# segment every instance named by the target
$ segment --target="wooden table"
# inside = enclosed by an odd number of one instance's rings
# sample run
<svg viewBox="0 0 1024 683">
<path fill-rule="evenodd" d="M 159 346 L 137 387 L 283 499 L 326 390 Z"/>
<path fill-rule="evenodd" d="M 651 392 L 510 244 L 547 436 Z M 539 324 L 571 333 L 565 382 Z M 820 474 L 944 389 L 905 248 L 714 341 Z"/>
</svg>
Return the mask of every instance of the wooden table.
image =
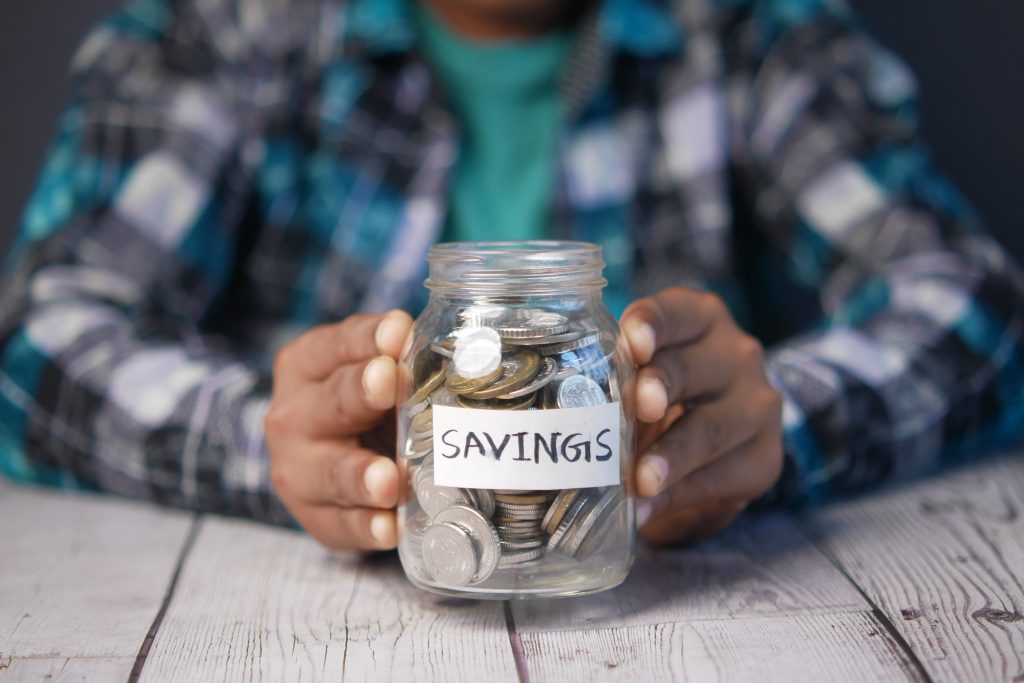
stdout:
<svg viewBox="0 0 1024 683">
<path fill-rule="evenodd" d="M 236 520 L 166 511 L 109 498 L 24 489 L 0 483 L 0 681 L 53 679 L 214 681 L 219 680 L 464 680 L 481 683 L 509 680 L 646 680 L 865 681 L 869 680 L 1024 681 L 1024 457 L 1017 454 L 987 460 L 973 467 L 794 516 L 778 514 L 745 519 L 723 537 L 686 549 L 643 549 L 629 580 L 617 590 L 585 598 L 545 602 L 476 602 L 447 599 L 421 592 L 405 581 L 394 554 L 366 557 L 331 554 L 301 534 Z"/>
</svg>

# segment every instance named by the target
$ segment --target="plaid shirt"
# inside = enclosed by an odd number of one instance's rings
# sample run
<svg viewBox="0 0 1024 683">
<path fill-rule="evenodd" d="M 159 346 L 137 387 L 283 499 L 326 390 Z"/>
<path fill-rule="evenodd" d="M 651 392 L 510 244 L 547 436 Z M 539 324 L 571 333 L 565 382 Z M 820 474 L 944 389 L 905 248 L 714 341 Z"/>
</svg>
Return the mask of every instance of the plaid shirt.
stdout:
<svg viewBox="0 0 1024 683">
<path fill-rule="evenodd" d="M 0 291 L 0 466 L 12 478 L 110 491 L 178 506 L 287 522 L 287 514 L 271 492 L 262 426 L 271 384 L 268 360 L 281 343 L 303 329 L 360 311 L 422 307 L 426 251 L 439 235 L 446 208 L 446 184 L 458 151 L 458 127 L 416 49 L 403 0 L 138 0 L 93 31 L 74 58 L 74 93 L 32 198 Z M 1024 421 L 1021 280 L 1005 253 L 980 230 L 966 205 L 935 169 L 916 135 L 914 83 L 900 63 L 870 40 L 847 11 L 830 0 L 681 0 L 672 8 L 651 0 L 606 0 L 582 24 L 561 86 L 567 121 L 560 145 L 551 235 L 603 244 L 612 309 L 673 284 L 712 288 L 769 347 L 768 374 L 785 399 L 786 467 L 768 501 L 787 502 L 832 496 L 1015 440 Z"/>
</svg>

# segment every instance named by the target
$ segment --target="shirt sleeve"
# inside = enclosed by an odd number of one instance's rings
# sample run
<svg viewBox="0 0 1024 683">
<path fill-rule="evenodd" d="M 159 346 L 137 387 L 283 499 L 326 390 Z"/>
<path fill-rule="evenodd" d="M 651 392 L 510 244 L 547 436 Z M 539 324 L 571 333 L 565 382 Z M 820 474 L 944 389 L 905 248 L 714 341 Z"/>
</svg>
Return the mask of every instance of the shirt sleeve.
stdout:
<svg viewBox="0 0 1024 683">
<path fill-rule="evenodd" d="M 732 45 L 734 110 L 733 135 L 738 191 L 756 230 L 766 238 L 762 258 L 776 253 L 793 281 L 820 301 L 821 319 L 770 347 L 766 366 L 771 381 L 783 395 L 786 459 L 783 476 L 763 502 L 783 503 L 819 499 L 864 488 L 887 479 L 924 472 L 950 460 L 1009 445 L 1021 435 L 1024 422 L 1024 367 L 1022 363 L 1022 279 L 1011 259 L 982 229 L 964 201 L 938 172 L 918 135 L 914 81 L 902 63 L 871 40 L 838 2 L 748 2 L 737 16 L 738 40 Z M 777 301 L 767 313 L 777 323 L 799 305 L 780 289 L 769 288 Z"/>
<path fill-rule="evenodd" d="M 245 102 L 251 94 L 266 96 L 256 76 L 267 71 L 266 54 L 251 52 L 227 2 L 173 2 L 138 0 L 96 28 L 83 43 L 73 63 L 74 102 L 60 119 L 58 132 L 27 211 L 0 289 L 0 469 L 17 480 L 109 491 L 173 506 L 288 523 L 290 518 L 271 492 L 262 420 L 269 400 L 270 378 L 245 356 L 233 340 L 208 333 L 204 322 L 216 314 L 228 287 L 254 186 L 242 157 L 264 128 L 261 111 Z"/>
</svg>

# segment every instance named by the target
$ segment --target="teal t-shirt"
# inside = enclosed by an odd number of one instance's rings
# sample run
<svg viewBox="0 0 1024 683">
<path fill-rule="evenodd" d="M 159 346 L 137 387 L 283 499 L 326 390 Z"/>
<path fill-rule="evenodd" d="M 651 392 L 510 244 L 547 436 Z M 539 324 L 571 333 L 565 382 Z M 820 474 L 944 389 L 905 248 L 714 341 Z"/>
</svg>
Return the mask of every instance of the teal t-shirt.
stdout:
<svg viewBox="0 0 1024 683">
<path fill-rule="evenodd" d="M 443 241 L 466 241 L 548 239 L 551 235 L 550 219 L 561 114 L 558 79 L 570 47 L 570 33 L 557 31 L 534 39 L 491 42 L 477 42 L 454 33 L 433 11 L 412 0 L 414 24 L 420 48 L 433 69 L 462 128 L 460 150 L 449 193 L 450 207 L 442 237 Z"/>
</svg>

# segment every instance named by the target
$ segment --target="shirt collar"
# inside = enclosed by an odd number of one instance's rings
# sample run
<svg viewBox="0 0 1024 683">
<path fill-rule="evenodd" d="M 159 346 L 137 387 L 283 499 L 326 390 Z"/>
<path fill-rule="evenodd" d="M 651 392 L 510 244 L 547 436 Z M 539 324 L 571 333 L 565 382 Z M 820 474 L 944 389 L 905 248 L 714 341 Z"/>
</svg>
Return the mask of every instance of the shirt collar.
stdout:
<svg viewBox="0 0 1024 683">
<path fill-rule="evenodd" d="M 602 0 L 597 24 L 602 37 L 614 51 L 620 51 L 642 57 L 656 57 L 672 54 L 678 51 L 683 41 L 683 33 L 676 19 L 662 0 Z M 372 56 L 409 52 L 414 48 L 415 38 L 407 3 L 418 0 L 351 0 L 344 6 L 341 38 L 346 47 L 353 48 Z"/>
</svg>

